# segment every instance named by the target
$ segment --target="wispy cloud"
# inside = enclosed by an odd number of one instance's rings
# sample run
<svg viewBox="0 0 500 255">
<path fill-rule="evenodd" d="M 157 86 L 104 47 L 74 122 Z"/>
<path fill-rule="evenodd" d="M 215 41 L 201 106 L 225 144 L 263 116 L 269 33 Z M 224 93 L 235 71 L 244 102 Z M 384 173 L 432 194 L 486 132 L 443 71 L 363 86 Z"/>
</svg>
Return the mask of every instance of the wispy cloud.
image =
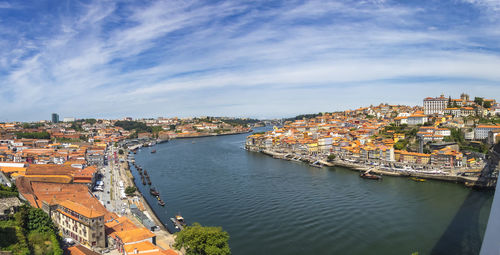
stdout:
<svg viewBox="0 0 500 255">
<path fill-rule="evenodd" d="M 45 119 L 53 112 L 80 117 L 96 117 L 200 115 L 279 116 L 314 110 L 329 111 L 351 107 L 354 98 L 368 99 L 356 103 L 383 101 L 403 103 L 419 103 L 422 97 L 436 92 L 420 80 L 430 79 L 441 81 L 432 86 L 440 86 L 445 93 L 459 94 L 461 90 L 481 85 L 490 90 L 490 94 L 500 94 L 498 67 L 500 63 L 498 25 L 494 20 L 485 21 L 480 15 L 468 14 L 476 6 L 495 10 L 494 3 L 470 0 L 465 5 L 451 0 L 438 6 L 426 1 L 410 4 L 388 1 L 290 1 L 278 2 L 258 1 L 252 2 L 154 1 L 143 4 L 98 1 L 87 3 L 74 2 L 45 9 L 22 8 L 14 13 L 5 8 L 0 18 L 0 61 L 0 107 L 5 110 L 0 119 Z M 410 85 L 415 92 L 410 96 L 405 94 Z M 35 16 L 32 20 L 26 21 L 29 15 Z M 457 25 L 457 20 L 464 20 L 463 24 Z M 34 22 L 40 25 L 33 29 Z"/>
</svg>

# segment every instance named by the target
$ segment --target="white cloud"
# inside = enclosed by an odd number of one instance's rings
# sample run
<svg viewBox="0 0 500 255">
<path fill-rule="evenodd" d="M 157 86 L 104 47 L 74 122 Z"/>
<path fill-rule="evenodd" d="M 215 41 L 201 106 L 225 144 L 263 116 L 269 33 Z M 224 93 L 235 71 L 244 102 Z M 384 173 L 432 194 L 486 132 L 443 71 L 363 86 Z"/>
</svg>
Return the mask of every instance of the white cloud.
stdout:
<svg viewBox="0 0 500 255">
<path fill-rule="evenodd" d="M 500 66 L 499 54 L 476 49 L 491 45 L 492 41 L 476 40 L 485 37 L 498 43 L 498 27 L 493 23 L 486 29 L 444 29 L 429 25 L 417 16 L 425 10 L 425 6 L 417 8 L 391 4 L 383 1 L 356 2 L 349 4 L 345 2 L 308 1 L 304 3 L 287 2 L 278 8 L 254 8 L 259 3 L 245 4 L 226 2 L 215 4 L 193 1 L 157 1 L 150 5 L 130 5 L 120 8 L 112 4 L 97 2 L 81 6 L 78 13 L 62 14 L 53 27 L 59 27 L 59 32 L 52 36 L 41 35 L 41 39 L 24 39 L 18 46 L 9 42 L 10 37 L 0 38 L 0 45 L 10 49 L 0 52 L 0 65 L 8 73 L 0 75 L 0 94 L 12 98 L 0 101 L 0 108 L 16 110 L 9 111 L 10 119 L 21 113 L 34 120 L 41 117 L 33 109 L 43 111 L 44 116 L 56 111 L 70 115 L 90 115 L 99 113 L 112 117 L 129 112 L 146 115 L 153 108 L 166 107 L 187 113 L 206 112 L 210 109 L 203 105 L 198 106 L 192 102 L 202 102 L 220 111 L 232 109 L 248 110 L 248 114 L 265 116 L 262 109 L 267 102 L 250 98 L 264 91 L 268 99 L 274 94 L 285 95 L 287 100 L 292 101 L 300 87 L 307 92 L 309 103 L 324 107 L 331 106 L 322 92 L 342 89 L 342 84 L 366 84 L 388 92 L 363 94 L 363 90 L 347 89 L 344 93 L 357 93 L 359 98 L 372 96 L 388 101 L 401 99 L 400 93 L 392 93 L 386 88 L 404 88 L 407 84 L 395 84 L 400 80 L 410 80 L 429 77 L 443 80 L 442 86 L 448 88 L 454 83 L 447 80 L 473 80 L 487 84 L 500 81 L 496 66 Z M 294 111 L 292 104 L 280 99 L 280 114 Z M 218 95 L 206 99 L 203 95 L 187 96 L 210 90 Z M 312 100 L 317 93 L 322 101 Z M 240 97 L 234 95 L 235 91 L 243 91 Z M 278 107 L 275 102 L 268 102 L 269 106 Z M 227 105 L 240 105 L 232 108 Z"/>
</svg>

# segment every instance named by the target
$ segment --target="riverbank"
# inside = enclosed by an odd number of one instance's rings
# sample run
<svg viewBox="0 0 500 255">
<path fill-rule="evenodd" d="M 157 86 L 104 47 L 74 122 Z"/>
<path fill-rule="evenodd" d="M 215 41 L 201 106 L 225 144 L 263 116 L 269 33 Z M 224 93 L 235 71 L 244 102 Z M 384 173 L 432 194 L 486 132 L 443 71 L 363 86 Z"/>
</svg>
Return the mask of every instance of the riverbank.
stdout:
<svg viewBox="0 0 500 255">
<path fill-rule="evenodd" d="M 148 201 L 140 191 L 135 182 L 135 178 L 133 176 L 129 161 L 125 157 L 125 161 L 121 168 L 126 173 L 122 176 L 126 176 L 127 180 L 126 181 L 128 186 L 136 187 L 137 192 L 136 196 L 138 197 L 139 201 L 144 208 L 144 214 L 151 220 L 152 220 L 159 229 L 154 230 L 153 232 L 156 236 L 157 245 L 163 249 L 173 249 L 173 245 L 175 241 L 175 237 L 161 221 L 156 213 L 152 208 Z M 131 212 L 129 218 L 133 219 L 134 223 L 145 227 Z M 124 155 L 129 155 L 130 151 L 125 151 Z M 180 254 L 183 254 L 179 251 L 176 251 Z"/>
<path fill-rule="evenodd" d="M 399 177 L 413 177 L 425 179 L 459 183 L 463 184 L 468 187 L 483 188 L 490 188 L 488 187 L 484 187 L 478 184 L 478 177 L 473 177 L 457 175 L 451 173 L 428 173 L 413 171 L 405 171 L 403 170 L 399 172 L 383 170 L 380 166 L 358 164 L 338 159 L 333 161 L 328 161 L 316 158 L 308 157 L 304 157 L 300 155 L 293 155 L 267 150 L 262 150 L 248 149 L 246 150 L 262 153 L 277 159 L 300 161 L 304 162 L 316 167 L 326 166 L 331 167 L 339 166 L 353 171 L 364 172 L 369 171 L 376 174 L 381 175 Z"/>
</svg>

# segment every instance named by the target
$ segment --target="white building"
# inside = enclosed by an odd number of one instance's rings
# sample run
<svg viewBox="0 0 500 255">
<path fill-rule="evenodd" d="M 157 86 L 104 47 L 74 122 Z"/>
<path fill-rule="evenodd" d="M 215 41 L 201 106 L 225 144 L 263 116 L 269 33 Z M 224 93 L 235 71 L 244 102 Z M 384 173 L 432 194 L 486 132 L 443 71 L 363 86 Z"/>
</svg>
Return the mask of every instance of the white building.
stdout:
<svg viewBox="0 0 500 255">
<path fill-rule="evenodd" d="M 495 125 L 497 126 L 491 125 L 480 125 L 476 127 L 474 131 L 474 139 L 476 140 L 480 140 L 487 139 L 488 137 L 489 132 L 495 130 L 500 129 L 500 125 Z"/>
<path fill-rule="evenodd" d="M 424 109 L 424 113 L 425 115 L 438 114 L 444 114 L 444 111 L 447 107 L 448 101 L 449 100 L 444 97 L 444 95 L 439 96 L 441 97 L 431 98 L 433 97 L 428 97 L 423 100 Z"/>
<path fill-rule="evenodd" d="M 422 125 L 427 122 L 428 119 L 427 116 L 420 114 L 413 114 L 407 118 L 407 124 L 410 125 Z"/>
<path fill-rule="evenodd" d="M 436 130 L 435 128 L 434 134 L 440 136 L 451 136 L 451 131 L 449 129 L 445 128 L 437 128 Z"/>
<path fill-rule="evenodd" d="M 63 120 L 63 122 L 74 122 L 75 120 L 75 118 L 73 117 L 64 117 Z"/>
</svg>

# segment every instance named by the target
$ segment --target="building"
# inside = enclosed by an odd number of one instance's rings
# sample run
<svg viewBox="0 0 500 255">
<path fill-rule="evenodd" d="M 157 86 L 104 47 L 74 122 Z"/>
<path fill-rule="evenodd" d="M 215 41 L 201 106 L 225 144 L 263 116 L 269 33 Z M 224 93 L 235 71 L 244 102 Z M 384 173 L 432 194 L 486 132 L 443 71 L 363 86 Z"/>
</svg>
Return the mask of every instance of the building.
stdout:
<svg viewBox="0 0 500 255">
<path fill-rule="evenodd" d="M 59 121 L 59 115 L 56 113 L 52 113 L 51 117 L 52 123 L 58 123 Z"/>
<path fill-rule="evenodd" d="M 431 155 L 431 164 L 449 168 L 454 167 L 460 167 L 464 164 L 463 159 L 463 154 L 457 151 L 456 151 L 449 147 L 445 147 L 445 148 L 438 150 L 433 151 Z"/>
<path fill-rule="evenodd" d="M 50 206 L 50 216 L 59 229 L 60 233 L 63 237 L 70 238 L 83 245 L 94 248 L 95 247 L 104 248 L 106 239 L 105 235 L 104 218 L 104 214 L 97 210 L 92 209 L 75 202 L 69 200 L 65 200 L 57 203 L 57 204 Z"/>
<path fill-rule="evenodd" d="M 500 125 L 480 125 L 476 127 L 474 131 L 474 139 L 477 140 L 483 140 L 488 138 L 488 136 L 489 132 L 498 129 L 500 129 Z"/>
<path fill-rule="evenodd" d="M 445 95 L 440 95 L 442 96 L 434 98 L 432 97 L 428 97 L 423 100 L 424 108 L 424 113 L 425 115 L 438 114 L 444 114 L 444 112 L 447 107 L 448 103 L 448 99 L 443 96 Z"/>
<path fill-rule="evenodd" d="M 428 121 L 428 119 L 426 115 L 420 114 L 413 114 L 407 118 L 407 124 L 410 125 L 422 125 Z"/>
<path fill-rule="evenodd" d="M 493 130 L 488 133 L 488 143 L 493 145 L 500 142 L 500 129 L 495 129 L 497 130 Z"/>
<path fill-rule="evenodd" d="M 73 117 L 64 117 L 63 120 L 63 122 L 74 122 L 75 120 L 75 118 Z"/>
<path fill-rule="evenodd" d="M 115 246 L 119 252 L 124 253 L 126 252 L 127 245 L 135 244 L 143 242 L 148 242 L 156 246 L 156 235 L 147 229 L 145 228 L 134 228 L 136 229 L 127 230 L 123 231 L 115 232 L 110 236 L 116 240 L 114 240 Z"/>
</svg>

